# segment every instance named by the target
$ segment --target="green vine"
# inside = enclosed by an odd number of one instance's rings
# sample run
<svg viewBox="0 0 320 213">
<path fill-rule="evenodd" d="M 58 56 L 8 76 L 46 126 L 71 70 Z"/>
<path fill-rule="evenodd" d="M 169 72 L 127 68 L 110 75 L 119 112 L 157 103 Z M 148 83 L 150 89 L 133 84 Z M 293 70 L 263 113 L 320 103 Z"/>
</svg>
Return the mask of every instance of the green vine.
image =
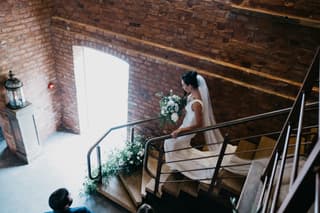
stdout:
<svg viewBox="0 0 320 213">
<path fill-rule="evenodd" d="M 110 178 L 120 174 L 121 173 L 130 174 L 136 171 L 141 168 L 143 161 L 145 140 L 142 136 L 138 135 L 134 137 L 133 142 L 127 141 L 124 149 L 120 150 L 113 150 L 109 156 L 107 162 L 102 165 L 102 174 L 103 180 L 106 185 L 109 183 Z M 87 175 L 83 184 L 84 191 L 85 194 L 92 194 L 96 193 L 98 182 L 98 180 L 91 180 Z M 95 177 L 98 173 L 98 169 L 94 169 L 92 172 Z"/>
</svg>

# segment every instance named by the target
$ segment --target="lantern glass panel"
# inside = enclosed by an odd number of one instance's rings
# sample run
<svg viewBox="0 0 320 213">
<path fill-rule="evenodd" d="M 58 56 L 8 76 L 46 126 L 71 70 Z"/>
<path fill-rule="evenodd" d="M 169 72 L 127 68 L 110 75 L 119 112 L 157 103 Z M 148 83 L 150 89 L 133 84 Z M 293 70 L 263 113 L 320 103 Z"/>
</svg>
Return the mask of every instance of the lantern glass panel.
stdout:
<svg viewBox="0 0 320 213">
<path fill-rule="evenodd" d="M 5 86 L 7 93 L 7 106 L 10 108 L 14 109 L 18 109 L 23 107 L 26 106 L 26 102 L 24 96 L 22 88 L 23 87 L 23 83 L 18 79 L 13 77 L 14 76 L 10 70 L 9 73 L 9 80 L 8 78 L 5 82 Z"/>
</svg>

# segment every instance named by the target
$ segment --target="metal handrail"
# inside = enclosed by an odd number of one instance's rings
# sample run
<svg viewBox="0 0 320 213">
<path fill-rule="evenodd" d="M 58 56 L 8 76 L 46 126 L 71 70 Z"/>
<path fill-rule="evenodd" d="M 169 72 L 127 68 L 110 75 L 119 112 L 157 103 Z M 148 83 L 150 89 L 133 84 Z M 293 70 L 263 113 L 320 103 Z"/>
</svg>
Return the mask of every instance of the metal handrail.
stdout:
<svg viewBox="0 0 320 213">
<path fill-rule="evenodd" d="M 314 85 L 310 83 L 316 73 L 317 72 L 312 72 L 314 68 L 314 65 L 317 60 L 319 61 L 319 57 L 320 49 L 319 47 L 316 52 L 315 56 L 303 82 L 302 86 L 299 91 L 296 99 L 283 126 L 281 133 L 277 141 L 277 143 L 272 154 L 266 169 L 262 177 L 263 179 L 267 174 L 267 173 L 271 172 L 272 161 L 274 160 L 275 153 L 280 147 L 280 142 L 284 139 L 287 126 L 288 126 L 291 121 L 292 118 L 297 112 L 301 97 L 303 93 L 312 91 L 313 86 Z"/>
<path fill-rule="evenodd" d="M 181 136 L 193 134 L 207 131 L 222 128 L 233 126 L 240 124 L 241 124 L 252 121 L 260 120 L 273 117 L 287 113 L 293 108 L 291 107 L 287 107 L 289 108 L 285 108 L 255 115 L 237 119 L 225 122 L 221 122 L 221 123 L 210 126 L 195 129 L 195 130 L 183 132 L 184 133 L 179 134 L 179 138 Z M 168 139 L 173 137 L 169 134 L 151 138 L 150 139 L 146 141 L 145 148 L 144 164 L 144 168 L 150 177 L 155 178 L 156 178 L 149 169 L 147 165 L 147 160 L 149 155 L 148 151 L 150 147 L 152 142 L 157 141 Z M 318 102 L 311 102 L 306 105 L 306 110 L 310 109 L 314 109 L 314 107 L 318 106 Z M 212 142 L 211 144 L 209 143 L 208 145 L 212 145 Z M 235 140 L 231 140 L 229 141 L 233 141 Z"/>
<path fill-rule="evenodd" d="M 315 55 L 304 79 L 301 87 L 299 91 L 292 107 L 282 128 L 282 129 L 267 165 L 261 177 L 261 181 L 265 183 L 268 188 L 267 193 L 264 188 L 261 192 L 260 197 L 259 208 L 262 207 L 262 212 L 266 212 L 271 201 L 271 207 L 271 212 L 275 212 L 276 207 L 279 195 L 279 190 L 282 180 L 286 154 L 288 147 L 288 138 L 291 133 L 291 126 L 297 125 L 298 127 L 296 140 L 296 144 L 294 152 L 294 156 L 293 167 L 290 180 L 290 187 L 294 184 L 297 175 L 297 171 L 299 158 L 299 152 L 301 140 L 301 136 L 303 115 L 305 104 L 306 103 L 305 98 L 311 93 L 315 83 L 315 81 L 319 80 L 320 64 L 320 47 L 318 47 Z M 279 155 L 282 155 L 281 164 L 278 171 L 276 183 L 275 188 L 272 193 L 273 196 L 272 201 L 268 199 L 271 198 L 271 190 L 273 187 L 273 182 L 275 179 L 275 171 L 278 165 Z M 291 197 L 293 193 L 289 193 Z M 289 205 L 288 201 L 285 205 Z M 318 95 L 318 103 L 319 101 L 319 94 Z M 319 119 L 318 124 L 319 126 Z"/>
<path fill-rule="evenodd" d="M 155 118 L 150 118 L 142 120 L 131 122 L 124 124 L 112 127 L 102 136 L 100 138 L 95 144 L 91 146 L 87 153 L 87 159 L 88 173 L 88 177 L 93 180 L 96 179 L 101 179 L 101 156 L 100 149 L 98 145 L 113 131 L 119 129 L 126 127 L 132 126 L 160 119 L 160 117 L 153 117 Z M 93 177 L 91 169 L 91 156 L 92 152 L 96 147 L 97 149 L 98 162 L 99 168 L 99 172 L 97 176 L 95 177 Z"/>
</svg>

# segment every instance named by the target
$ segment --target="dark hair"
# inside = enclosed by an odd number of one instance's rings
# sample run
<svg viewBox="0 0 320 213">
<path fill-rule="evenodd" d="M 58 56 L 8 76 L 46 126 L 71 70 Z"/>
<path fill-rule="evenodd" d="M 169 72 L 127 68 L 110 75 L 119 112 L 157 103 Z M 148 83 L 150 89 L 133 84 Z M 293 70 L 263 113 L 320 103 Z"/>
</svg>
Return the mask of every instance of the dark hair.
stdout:
<svg viewBox="0 0 320 213">
<path fill-rule="evenodd" d="M 154 210 L 153 209 L 149 204 L 145 203 L 143 204 L 138 208 L 137 213 L 154 213 Z"/>
<path fill-rule="evenodd" d="M 49 200 L 49 206 L 54 210 L 63 210 L 68 204 L 71 205 L 72 200 L 69 199 L 69 193 L 67 189 L 65 188 L 59 188 L 50 195 Z"/>
<path fill-rule="evenodd" d="M 197 73 L 196 71 L 189 71 L 185 73 L 184 73 L 181 78 L 182 78 L 182 79 L 186 85 L 190 85 L 194 88 L 198 88 Z"/>
</svg>

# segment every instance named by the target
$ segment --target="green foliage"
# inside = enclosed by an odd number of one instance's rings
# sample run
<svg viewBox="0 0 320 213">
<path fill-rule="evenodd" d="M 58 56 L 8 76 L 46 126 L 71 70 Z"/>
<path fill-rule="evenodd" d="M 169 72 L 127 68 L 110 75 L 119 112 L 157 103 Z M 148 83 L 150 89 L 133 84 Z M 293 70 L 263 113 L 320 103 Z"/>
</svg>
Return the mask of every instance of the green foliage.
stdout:
<svg viewBox="0 0 320 213">
<path fill-rule="evenodd" d="M 108 184 L 111 177 L 118 175 L 119 173 L 130 174 L 136 171 L 141 167 L 143 163 L 144 151 L 145 140 L 142 136 L 136 135 L 133 142 L 127 141 L 124 149 L 120 150 L 116 149 L 112 151 L 108 158 L 108 161 L 102 165 L 102 173 L 103 181 L 105 181 L 105 184 Z M 97 188 L 98 180 L 92 180 L 87 176 L 83 184 L 84 188 L 84 194 L 91 194 L 95 193 Z M 93 171 L 93 176 L 96 176 L 98 173 L 98 168 Z"/>
</svg>

